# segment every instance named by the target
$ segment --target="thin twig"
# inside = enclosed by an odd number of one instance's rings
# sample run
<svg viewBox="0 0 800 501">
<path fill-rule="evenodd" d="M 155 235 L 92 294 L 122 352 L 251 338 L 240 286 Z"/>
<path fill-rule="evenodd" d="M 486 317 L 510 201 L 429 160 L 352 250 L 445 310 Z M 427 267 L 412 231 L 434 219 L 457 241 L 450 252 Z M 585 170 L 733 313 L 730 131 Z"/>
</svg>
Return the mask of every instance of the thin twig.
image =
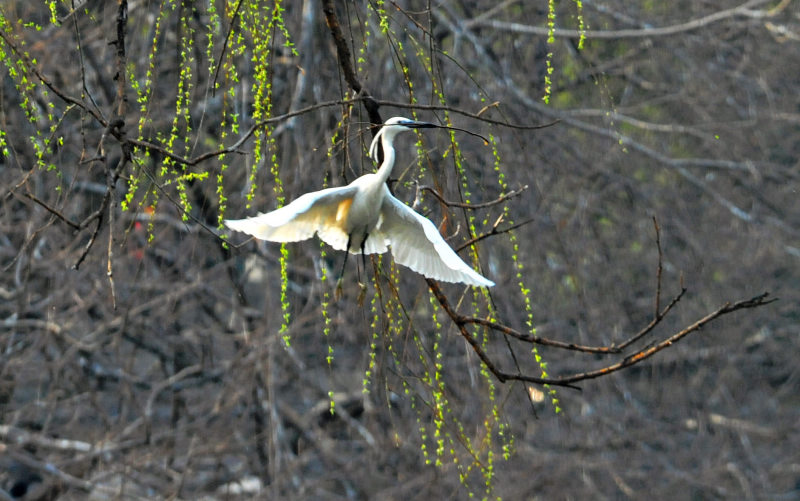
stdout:
<svg viewBox="0 0 800 501">
<path fill-rule="evenodd" d="M 9 425 L 0 425 L 0 435 L 6 443 L 13 443 L 18 446 L 32 446 L 61 451 L 76 452 L 87 452 L 98 448 L 96 444 L 79 440 L 63 438 L 53 438 L 40 434 L 31 432 L 25 429 Z"/>
<path fill-rule="evenodd" d="M 476 317 L 459 316 L 460 322 L 482 325 L 522 341 L 534 344 L 587 353 L 602 354 L 617 354 L 648 333 L 659 323 L 682 297 L 687 289 L 682 289 L 670 302 L 664 310 L 660 312 L 648 325 L 622 343 L 609 346 L 591 346 L 559 341 L 534 335 L 523 333 L 504 324 Z"/>
<path fill-rule="evenodd" d="M 77 44 L 77 50 L 80 62 L 80 68 L 82 88 L 83 93 L 87 96 L 98 113 L 102 116 L 102 112 L 89 89 L 86 82 L 86 69 L 84 59 L 84 50 L 80 33 L 77 16 L 69 16 L 72 18 L 74 31 Z"/>
<path fill-rule="evenodd" d="M 773 302 L 778 299 L 767 300 L 769 293 L 766 292 L 752 298 L 731 303 L 726 303 L 716 310 L 662 341 L 648 348 L 636 352 L 618 363 L 614 364 L 592 371 L 556 378 L 556 381 L 564 383 L 574 383 L 580 381 L 604 376 L 639 363 L 666 348 L 671 346 L 689 334 L 700 329 L 710 322 L 722 316 L 739 310 L 759 307 Z"/>
<path fill-rule="evenodd" d="M 82 229 L 81 225 L 72 221 L 55 209 L 51 207 L 41 200 L 34 195 L 26 192 L 22 195 L 39 205 L 74 229 L 78 230 Z M 17 194 L 12 190 L 11 193 Z"/>
<path fill-rule="evenodd" d="M 653 215 L 653 223 L 655 231 L 655 239 L 658 255 L 657 273 L 656 274 L 657 283 L 655 299 L 654 318 L 658 318 L 660 311 L 661 285 L 662 285 L 663 257 L 660 236 L 660 228 L 656 217 Z"/>
<path fill-rule="evenodd" d="M 218 77 L 229 41 L 237 17 L 243 0 L 239 0 L 233 12 L 229 26 L 217 64 L 211 86 L 212 90 L 212 96 L 215 96 L 216 86 Z"/>
<path fill-rule="evenodd" d="M 108 125 L 107 121 L 100 113 L 89 106 L 82 100 L 69 95 L 53 84 L 48 78 L 43 75 L 32 61 L 28 53 L 19 49 L 6 31 L 0 29 L 0 36 L 6 44 L 18 57 L 24 61 L 25 67 L 31 71 L 41 82 L 63 100 L 68 103 L 74 104 L 84 110 L 97 120 L 104 127 Z"/>
<path fill-rule="evenodd" d="M 502 203 L 521 194 L 530 187 L 526 184 L 517 190 L 514 190 L 491 201 L 480 203 L 466 203 L 450 201 L 446 200 L 439 192 L 432 187 L 425 185 L 418 185 L 418 189 L 422 191 L 427 191 L 434 195 L 440 202 L 449 207 L 458 207 L 472 210 L 485 208 Z"/>
<path fill-rule="evenodd" d="M 498 225 L 503 219 L 499 217 L 493 226 L 492 230 L 478 235 L 462 244 L 456 249 L 456 253 L 464 249 L 469 247 L 482 240 L 491 236 L 498 235 L 512 231 L 524 225 L 531 223 L 535 219 L 531 218 L 502 229 L 497 229 Z"/>
<path fill-rule="evenodd" d="M 305 114 L 318 109 L 356 102 L 362 99 L 357 97 L 352 99 L 342 99 L 327 101 L 308 106 L 304 108 L 289 112 L 280 115 L 276 115 L 253 124 L 236 142 L 229 146 L 190 158 L 184 157 L 171 152 L 162 146 L 144 140 L 136 139 L 126 139 L 132 146 L 152 152 L 156 152 L 164 156 L 177 163 L 188 166 L 194 166 L 204 161 L 215 157 L 232 153 L 240 153 L 239 148 L 258 130 L 266 125 L 286 120 L 293 117 Z"/>
<path fill-rule="evenodd" d="M 113 236 L 115 205 L 113 202 L 108 205 L 109 219 L 109 230 L 107 252 L 107 276 L 109 283 L 112 307 L 115 311 L 117 305 L 116 300 L 115 283 L 114 283 L 112 262 L 113 260 Z"/>
<path fill-rule="evenodd" d="M 520 332 L 506 325 L 486 319 L 475 317 L 458 316 L 459 322 L 481 325 L 502 333 L 522 341 L 534 344 L 587 353 L 606 354 L 616 353 L 620 350 L 614 346 L 608 347 L 597 347 L 580 345 L 572 343 L 554 340 L 530 334 Z"/>
<path fill-rule="evenodd" d="M 8 451 L 8 456 L 41 474 L 57 478 L 59 482 L 65 485 L 88 493 L 98 486 L 90 482 L 69 474 L 65 472 L 52 463 L 39 461 L 32 454 L 25 452 Z"/>
<path fill-rule="evenodd" d="M 636 334 L 632 336 L 627 340 L 615 346 L 616 350 L 619 352 L 634 343 L 653 330 L 663 319 L 668 313 L 681 299 L 688 289 L 682 287 L 680 293 L 677 294 L 664 309 L 656 313 L 654 317 L 648 325 L 643 328 Z"/>
<path fill-rule="evenodd" d="M 504 121 L 483 117 L 482 114 L 486 111 L 486 107 L 482 108 L 478 113 L 473 113 L 459 108 L 455 108 L 445 105 L 425 105 L 417 103 L 408 103 L 385 100 L 377 100 L 376 102 L 382 106 L 388 106 L 405 109 L 423 110 L 432 111 L 445 111 L 455 113 L 467 117 L 479 120 L 483 122 L 508 128 L 523 130 L 536 130 L 550 127 L 559 123 L 561 119 L 557 118 L 548 123 L 540 124 L 514 124 Z"/>
<path fill-rule="evenodd" d="M 102 213 L 98 213 L 97 220 L 97 224 L 93 232 L 82 253 L 76 262 L 73 266 L 73 270 L 78 270 L 83 261 L 87 256 L 95 241 L 99 233 L 102 223 Z"/>
<path fill-rule="evenodd" d="M 148 421 L 153 417 L 155 401 L 162 392 L 172 387 L 178 382 L 189 377 L 192 377 L 203 371 L 203 366 L 199 364 L 189 366 L 185 367 L 157 384 L 154 385 L 152 390 L 146 401 L 143 413 L 143 417 Z"/>
<path fill-rule="evenodd" d="M 477 18 L 463 23 L 464 27 L 468 29 L 474 26 L 542 36 L 550 36 L 564 38 L 604 39 L 641 38 L 647 37 L 670 36 L 700 29 L 710 24 L 737 16 L 741 16 L 754 18 L 770 17 L 772 11 L 753 11 L 752 7 L 762 4 L 768 3 L 768 0 L 751 0 L 736 7 L 715 12 L 706 16 L 679 24 L 661 27 L 653 27 L 640 29 L 600 30 L 583 30 L 552 28 L 544 26 L 532 26 L 514 22 L 508 22 L 492 19 Z"/>
</svg>

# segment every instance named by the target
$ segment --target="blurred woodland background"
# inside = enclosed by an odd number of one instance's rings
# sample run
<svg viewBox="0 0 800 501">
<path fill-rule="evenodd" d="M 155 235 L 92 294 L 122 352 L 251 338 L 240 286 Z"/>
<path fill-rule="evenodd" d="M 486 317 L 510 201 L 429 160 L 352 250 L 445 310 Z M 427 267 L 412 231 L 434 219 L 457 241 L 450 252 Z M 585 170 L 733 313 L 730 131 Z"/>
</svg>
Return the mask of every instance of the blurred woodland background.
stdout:
<svg viewBox="0 0 800 501">
<path fill-rule="evenodd" d="M 0 439 L 0 499 L 467 499 L 797 499 L 800 495 L 800 169 L 800 9 L 794 0 L 726 0 L 715 2 L 456 0 L 435 1 L 71 0 L 36 2 L 6 0 L 0 6 Z M 434 221 L 455 248 L 483 236 L 459 253 L 498 285 L 488 291 L 441 283 L 439 291 L 458 314 L 493 321 L 522 334 L 590 346 L 615 346 L 642 329 L 686 287 L 686 292 L 654 329 L 621 354 L 588 353 L 528 343 L 475 323 L 458 324 L 422 277 L 383 258 L 350 259 L 338 296 L 335 282 L 343 256 L 314 240 L 284 246 L 253 242 L 223 229 L 220 221 L 270 210 L 306 192 L 344 184 L 375 167 L 366 157 L 371 119 L 399 115 L 460 127 L 487 138 L 440 129 L 399 137 L 394 194 Z M 463 332 L 505 373 L 553 379 L 624 363 L 724 306 L 766 292 L 779 301 L 726 314 L 628 369 L 576 382 L 576 389 L 492 376 Z"/>
</svg>

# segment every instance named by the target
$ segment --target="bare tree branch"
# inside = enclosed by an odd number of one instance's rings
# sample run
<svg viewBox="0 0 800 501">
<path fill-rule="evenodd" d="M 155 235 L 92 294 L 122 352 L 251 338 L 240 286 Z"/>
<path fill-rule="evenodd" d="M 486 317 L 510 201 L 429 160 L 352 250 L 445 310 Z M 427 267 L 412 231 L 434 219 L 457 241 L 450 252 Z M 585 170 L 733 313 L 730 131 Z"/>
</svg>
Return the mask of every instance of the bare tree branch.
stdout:
<svg viewBox="0 0 800 501">
<path fill-rule="evenodd" d="M 419 185 L 417 182 L 417 189 L 420 191 L 426 191 L 432 194 L 443 204 L 449 207 L 458 207 L 473 210 L 486 208 L 503 203 L 519 195 L 529 188 L 527 184 L 517 190 L 513 190 L 508 193 L 488 202 L 478 203 L 466 203 L 450 201 L 446 200 L 437 190 L 432 187 L 425 185 Z"/>
<path fill-rule="evenodd" d="M 557 381 L 565 383 L 573 383 L 583 380 L 604 376 L 639 363 L 664 349 L 669 347 L 689 334 L 699 330 L 707 324 L 716 319 L 727 314 L 740 310 L 760 307 L 776 301 L 776 299 L 767 299 L 769 293 L 766 292 L 752 298 L 731 303 L 726 303 L 716 310 L 676 333 L 651 347 L 636 352 L 618 363 L 592 371 L 556 378 Z"/>
<path fill-rule="evenodd" d="M 337 52 L 339 65 L 342 71 L 345 80 L 356 95 L 363 99 L 364 106 L 372 123 L 376 125 L 382 124 L 383 121 L 378 110 L 379 106 L 367 89 L 363 87 L 357 76 L 353 63 L 353 59 L 347 42 L 342 31 L 336 12 L 335 4 L 333 0 L 322 0 L 323 10 L 328 28 L 333 38 Z M 377 133 L 377 129 L 373 129 L 373 133 Z"/>
<path fill-rule="evenodd" d="M 474 337 L 466 328 L 467 324 L 474 323 L 486 326 L 527 342 L 590 353 L 617 353 L 621 349 L 617 347 L 589 347 L 550 340 L 520 333 L 506 326 L 482 319 L 462 316 L 454 311 L 435 281 L 427 279 L 428 284 L 436 299 L 487 368 L 502 382 L 517 380 L 540 384 L 545 384 L 575 388 L 575 383 L 588 379 L 604 376 L 639 363 L 672 345 L 687 335 L 698 330 L 715 319 L 738 310 L 759 307 L 771 303 L 775 299 L 767 300 L 768 292 L 747 300 L 741 300 L 734 303 L 727 303 L 687 327 L 649 348 L 645 348 L 627 356 L 620 362 L 591 371 L 549 378 L 543 378 L 522 374 L 507 373 L 498 368 L 486 354 Z M 667 308 L 671 307 L 678 300 L 676 298 Z M 642 331 L 647 332 L 651 328 L 647 328 Z M 636 339 L 642 336 L 637 334 Z"/>
<path fill-rule="evenodd" d="M 470 28 L 474 26 L 495 28 L 495 29 L 542 36 L 553 36 L 559 38 L 565 38 L 606 39 L 615 40 L 627 38 L 659 37 L 676 35 L 691 31 L 697 30 L 707 26 L 734 17 L 763 18 L 775 16 L 780 11 L 773 9 L 766 11 L 761 10 L 757 11 L 751 10 L 755 7 L 769 3 L 769 0 L 751 0 L 736 7 L 719 11 L 700 18 L 675 25 L 660 27 L 650 27 L 642 29 L 600 30 L 578 30 L 532 26 L 511 22 L 488 19 L 484 16 L 479 16 L 464 23 L 465 28 Z M 789 4 L 785 0 L 784 4 Z"/>
<path fill-rule="evenodd" d="M 460 251 L 471 246 L 476 243 L 489 237 L 510 232 L 534 221 L 531 218 L 512 225 L 505 228 L 499 229 L 499 225 L 502 221 L 504 217 L 500 216 L 493 225 L 491 230 L 475 236 L 458 246 L 457 251 Z"/>
</svg>

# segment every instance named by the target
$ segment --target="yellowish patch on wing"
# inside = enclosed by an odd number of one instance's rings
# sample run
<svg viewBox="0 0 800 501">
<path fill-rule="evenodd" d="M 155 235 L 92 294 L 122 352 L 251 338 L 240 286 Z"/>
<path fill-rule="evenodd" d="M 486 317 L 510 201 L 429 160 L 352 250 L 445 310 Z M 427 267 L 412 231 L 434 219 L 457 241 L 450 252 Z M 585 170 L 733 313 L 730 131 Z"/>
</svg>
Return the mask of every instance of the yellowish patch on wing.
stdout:
<svg viewBox="0 0 800 501">
<path fill-rule="evenodd" d="M 353 201 L 352 197 L 341 201 L 338 205 L 336 213 L 336 223 L 343 223 L 349 213 L 350 207 Z"/>
</svg>

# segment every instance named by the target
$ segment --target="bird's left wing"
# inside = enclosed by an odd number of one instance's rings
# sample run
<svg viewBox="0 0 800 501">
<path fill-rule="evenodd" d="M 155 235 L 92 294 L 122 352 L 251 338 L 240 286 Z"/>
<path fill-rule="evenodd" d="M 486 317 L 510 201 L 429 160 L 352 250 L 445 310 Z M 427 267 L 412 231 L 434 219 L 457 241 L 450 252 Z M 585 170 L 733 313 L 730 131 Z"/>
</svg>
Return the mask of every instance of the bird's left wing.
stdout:
<svg viewBox="0 0 800 501">
<path fill-rule="evenodd" d="M 273 211 L 249 218 L 237 220 L 226 220 L 225 224 L 231 229 L 249 234 L 259 239 L 276 242 L 294 242 L 311 238 L 316 232 L 321 239 L 337 250 L 345 250 L 347 246 L 348 236 L 343 227 L 344 222 L 357 187 L 345 186 L 325 189 L 305 194 L 301 196 L 287 205 Z"/>
<path fill-rule="evenodd" d="M 491 286 L 495 284 L 476 272 L 459 257 L 444 240 L 433 223 L 391 195 L 387 190 L 381 210 L 381 223 L 377 229 L 390 246 L 395 261 L 427 277 L 442 281 L 463 283 L 480 286 Z"/>
</svg>

